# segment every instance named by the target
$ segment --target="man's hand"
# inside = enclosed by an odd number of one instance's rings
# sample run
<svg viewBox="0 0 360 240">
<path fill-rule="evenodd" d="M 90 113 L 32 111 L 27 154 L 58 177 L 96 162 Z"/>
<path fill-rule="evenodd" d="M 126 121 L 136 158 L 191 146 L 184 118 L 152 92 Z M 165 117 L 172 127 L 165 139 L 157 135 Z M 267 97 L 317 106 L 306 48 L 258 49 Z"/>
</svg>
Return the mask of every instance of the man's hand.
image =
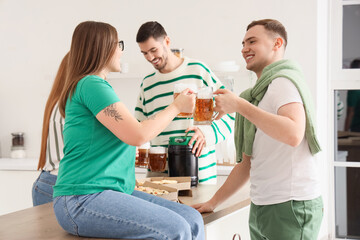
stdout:
<svg viewBox="0 0 360 240">
<path fill-rule="evenodd" d="M 191 205 L 193 206 L 190 206 L 194 208 L 201 213 L 211 212 L 213 211 L 215 207 L 209 202 L 211 201 L 207 201 L 207 202 Z"/>
<path fill-rule="evenodd" d="M 206 144 L 206 141 L 204 135 L 198 127 L 188 127 L 185 132 L 194 131 L 194 135 L 192 137 L 189 142 L 189 145 L 192 145 L 195 141 L 192 151 L 195 155 L 197 157 L 199 157 L 201 154 L 202 150 Z"/>
<path fill-rule="evenodd" d="M 226 89 L 219 89 L 213 93 L 218 95 L 219 96 L 215 96 L 215 103 L 216 105 L 213 110 L 219 113 L 215 119 L 215 120 L 219 120 L 221 118 L 226 114 L 230 113 L 237 112 L 238 104 L 239 100 L 242 100 L 237 95 L 230 91 Z"/>
</svg>

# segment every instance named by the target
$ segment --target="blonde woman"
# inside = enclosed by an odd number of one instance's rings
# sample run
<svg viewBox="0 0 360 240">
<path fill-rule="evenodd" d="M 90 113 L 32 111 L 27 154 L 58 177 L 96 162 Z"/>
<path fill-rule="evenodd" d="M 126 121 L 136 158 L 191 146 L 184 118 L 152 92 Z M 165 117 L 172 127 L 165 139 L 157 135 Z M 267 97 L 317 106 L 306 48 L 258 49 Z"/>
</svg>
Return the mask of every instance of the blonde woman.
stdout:
<svg viewBox="0 0 360 240">
<path fill-rule="evenodd" d="M 143 239 L 204 239 L 204 229 L 202 217 L 196 210 L 188 206 L 173 202 L 142 192 L 134 191 L 135 181 L 135 147 L 145 143 L 159 134 L 172 120 L 179 112 L 192 112 L 195 104 L 195 96 L 188 89 L 184 91 L 166 108 L 150 119 L 138 122 L 128 110 L 106 80 L 106 75 L 110 72 L 120 71 L 120 60 L 124 47 L 124 42 L 118 40 L 116 29 L 110 25 L 105 23 L 88 21 L 79 24 L 74 31 L 69 56 L 68 73 L 65 86 L 59 101 L 60 112 L 65 117 L 64 134 L 64 156 L 60 163 L 58 178 L 54 187 L 54 211 L 60 225 L 71 234 L 88 237 Z"/>
</svg>

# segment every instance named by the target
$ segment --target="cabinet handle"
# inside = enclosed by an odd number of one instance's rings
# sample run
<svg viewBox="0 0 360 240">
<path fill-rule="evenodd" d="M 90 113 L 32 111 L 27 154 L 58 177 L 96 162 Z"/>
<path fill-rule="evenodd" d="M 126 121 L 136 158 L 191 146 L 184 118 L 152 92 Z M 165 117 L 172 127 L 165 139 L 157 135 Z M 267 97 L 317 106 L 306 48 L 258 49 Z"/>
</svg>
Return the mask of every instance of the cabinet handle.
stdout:
<svg viewBox="0 0 360 240">
<path fill-rule="evenodd" d="M 236 233 L 235 235 L 234 233 L 232 240 L 236 240 L 236 237 L 238 237 L 238 240 L 241 240 L 241 238 L 240 234 Z"/>
</svg>

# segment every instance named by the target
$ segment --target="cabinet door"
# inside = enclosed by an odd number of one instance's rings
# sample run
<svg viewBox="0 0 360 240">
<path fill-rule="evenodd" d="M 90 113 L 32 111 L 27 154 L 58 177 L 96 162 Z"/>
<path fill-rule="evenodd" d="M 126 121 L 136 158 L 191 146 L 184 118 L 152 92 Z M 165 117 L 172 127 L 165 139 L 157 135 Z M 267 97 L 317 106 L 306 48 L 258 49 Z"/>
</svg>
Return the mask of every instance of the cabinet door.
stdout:
<svg viewBox="0 0 360 240">
<path fill-rule="evenodd" d="M 1 194 L 0 201 L 0 215 L 9 213 L 31 207 L 33 206 L 32 201 L 32 186 L 34 182 L 37 178 L 40 172 L 36 171 L 0 171 L 0 190 Z"/>
<path fill-rule="evenodd" d="M 238 233 L 241 237 L 241 240 L 250 240 L 249 227 L 248 223 L 250 206 L 247 206 L 215 221 L 210 223 L 205 226 L 206 240 L 232 240 L 234 235 Z M 234 238 L 237 239 L 239 238 Z"/>
</svg>

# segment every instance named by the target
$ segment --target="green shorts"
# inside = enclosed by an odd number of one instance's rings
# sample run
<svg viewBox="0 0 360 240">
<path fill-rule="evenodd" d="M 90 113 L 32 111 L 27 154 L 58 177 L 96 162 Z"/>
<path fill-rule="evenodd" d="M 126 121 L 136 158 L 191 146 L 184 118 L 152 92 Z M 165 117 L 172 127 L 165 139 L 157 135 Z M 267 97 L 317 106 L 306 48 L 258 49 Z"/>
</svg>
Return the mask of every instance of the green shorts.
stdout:
<svg viewBox="0 0 360 240">
<path fill-rule="evenodd" d="M 323 204 L 322 197 L 315 198 L 317 199 L 302 201 L 297 201 L 293 200 L 278 204 L 268 205 L 256 205 L 251 203 L 249 220 L 250 234 L 252 240 L 299 240 L 316 240 L 319 232 L 323 215 Z"/>
</svg>

